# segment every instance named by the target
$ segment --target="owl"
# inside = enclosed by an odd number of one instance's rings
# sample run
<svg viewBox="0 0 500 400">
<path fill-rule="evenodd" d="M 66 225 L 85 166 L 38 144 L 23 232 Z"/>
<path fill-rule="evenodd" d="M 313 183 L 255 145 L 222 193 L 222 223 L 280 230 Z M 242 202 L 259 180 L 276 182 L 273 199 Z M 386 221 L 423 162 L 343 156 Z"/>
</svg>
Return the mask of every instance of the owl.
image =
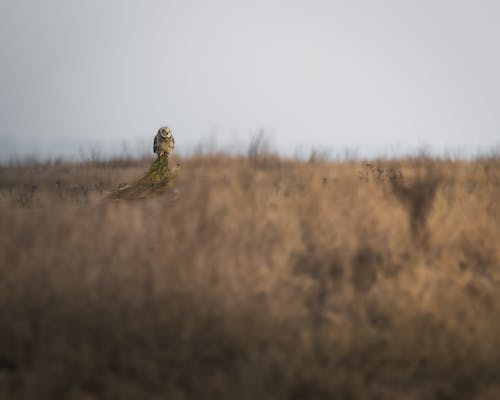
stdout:
<svg viewBox="0 0 500 400">
<path fill-rule="evenodd" d="M 162 127 L 155 136 L 154 139 L 153 151 L 159 158 L 163 155 L 166 155 L 168 159 L 174 148 L 174 139 L 171 132 L 170 128 L 166 127 Z"/>
</svg>

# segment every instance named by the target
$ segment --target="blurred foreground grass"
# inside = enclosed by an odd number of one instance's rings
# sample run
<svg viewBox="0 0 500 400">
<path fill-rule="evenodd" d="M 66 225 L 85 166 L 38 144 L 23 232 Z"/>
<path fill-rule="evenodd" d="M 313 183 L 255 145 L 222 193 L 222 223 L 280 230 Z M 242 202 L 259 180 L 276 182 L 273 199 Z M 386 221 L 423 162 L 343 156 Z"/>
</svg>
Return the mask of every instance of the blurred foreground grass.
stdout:
<svg viewBox="0 0 500 400">
<path fill-rule="evenodd" d="M 147 171 L 149 160 L 125 163 L 39 164 L 0 167 L 0 398 L 11 399 L 415 399 L 500 399 L 500 161 L 497 157 L 470 162 L 418 158 L 387 161 L 329 163 L 318 161 L 306 163 L 270 157 L 239 158 L 202 156 L 182 160 L 183 173 L 158 196 L 135 202 L 110 202 L 104 198 L 122 184 L 135 181 Z"/>
</svg>

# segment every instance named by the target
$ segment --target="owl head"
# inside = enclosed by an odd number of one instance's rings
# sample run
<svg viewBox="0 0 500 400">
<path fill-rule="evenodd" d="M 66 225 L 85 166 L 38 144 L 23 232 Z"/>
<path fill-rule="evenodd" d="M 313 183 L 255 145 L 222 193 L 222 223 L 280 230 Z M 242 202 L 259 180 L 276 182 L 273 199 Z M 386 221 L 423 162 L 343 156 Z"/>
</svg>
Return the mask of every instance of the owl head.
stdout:
<svg viewBox="0 0 500 400">
<path fill-rule="evenodd" d="M 165 138 L 170 138 L 172 136 L 170 128 L 166 127 L 161 127 L 158 132 L 162 138 L 167 139 Z"/>
</svg>

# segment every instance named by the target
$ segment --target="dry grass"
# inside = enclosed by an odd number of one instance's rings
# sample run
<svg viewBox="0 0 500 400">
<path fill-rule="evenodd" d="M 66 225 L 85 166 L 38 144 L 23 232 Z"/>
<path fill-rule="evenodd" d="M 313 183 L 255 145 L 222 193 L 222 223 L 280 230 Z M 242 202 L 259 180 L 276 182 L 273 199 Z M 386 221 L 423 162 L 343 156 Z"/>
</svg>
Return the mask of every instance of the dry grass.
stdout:
<svg viewBox="0 0 500 400">
<path fill-rule="evenodd" d="M 0 399 L 500 399 L 500 159 L 493 158 L 467 163 L 420 158 L 388 161 L 330 163 L 318 161 L 303 163 L 252 154 L 249 159 L 205 156 L 182 160 L 183 172 L 163 195 L 140 201 L 115 203 L 103 199 L 110 191 L 145 174 L 149 162 L 20 165 L 0 168 Z"/>
</svg>

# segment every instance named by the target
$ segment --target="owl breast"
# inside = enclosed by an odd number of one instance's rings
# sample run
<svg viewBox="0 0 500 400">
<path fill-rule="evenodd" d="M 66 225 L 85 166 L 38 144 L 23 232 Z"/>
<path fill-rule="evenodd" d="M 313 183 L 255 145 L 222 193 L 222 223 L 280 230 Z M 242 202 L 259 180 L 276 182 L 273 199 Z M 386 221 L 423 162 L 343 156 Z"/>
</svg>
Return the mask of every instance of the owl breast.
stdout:
<svg viewBox="0 0 500 400">
<path fill-rule="evenodd" d="M 159 132 L 155 137 L 154 139 L 153 150 L 157 155 L 159 157 L 163 155 L 167 155 L 167 157 L 171 154 L 174 148 L 174 140 L 172 135 L 166 136 L 168 137 L 163 137 Z"/>
</svg>

